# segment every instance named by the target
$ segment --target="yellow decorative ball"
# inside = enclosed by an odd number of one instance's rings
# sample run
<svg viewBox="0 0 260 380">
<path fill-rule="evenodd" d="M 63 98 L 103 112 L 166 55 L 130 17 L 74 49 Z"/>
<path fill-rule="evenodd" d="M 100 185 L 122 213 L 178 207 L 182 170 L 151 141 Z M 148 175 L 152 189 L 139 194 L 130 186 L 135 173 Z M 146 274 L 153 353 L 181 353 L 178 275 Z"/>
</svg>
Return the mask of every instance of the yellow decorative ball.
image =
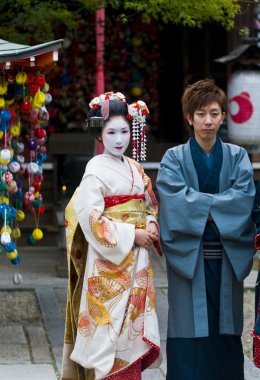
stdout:
<svg viewBox="0 0 260 380">
<path fill-rule="evenodd" d="M 11 234 L 13 239 L 16 239 L 20 238 L 21 234 L 21 232 L 20 228 L 17 227 L 12 230 L 12 234 Z"/>
<path fill-rule="evenodd" d="M 47 93 L 48 92 L 49 92 L 50 87 L 48 83 L 46 82 L 44 86 L 43 91 Z"/>
<path fill-rule="evenodd" d="M 16 219 L 19 223 L 20 222 L 24 220 L 25 219 L 25 215 L 23 211 L 21 210 L 17 210 Z"/>
<path fill-rule="evenodd" d="M 15 250 L 11 252 L 7 252 L 7 256 L 9 260 L 10 259 L 11 260 L 16 258 L 18 254 L 17 250 L 15 248 Z"/>
<path fill-rule="evenodd" d="M 5 100 L 2 98 L 0 98 L 0 108 L 4 108 L 5 106 Z"/>
<path fill-rule="evenodd" d="M 7 92 L 8 86 L 8 82 L 6 83 L 7 82 L 0 84 L 0 95 L 5 95 Z"/>
<path fill-rule="evenodd" d="M 9 232 L 7 233 L 11 234 L 11 230 L 10 226 L 3 226 L 0 231 L 0 234 L 3 234 L 5 232 Z"/>
<path fill-rule="evenodd" d="M 1 140 L 4 135 L 4 131 L 0 131 L 0 138 Z"/>
<path fill-rule="evenodd" d="M 0 156 L 0 163 L 1 165 L 5 165 L 5 166 L 9 164 L 10 163 L 10 159 L 6 160 L 3 160 Z"/>
<path fill-rule="evenodd" d="M 20 126 L 16 124 L 15 124 L 11 126 L 10 130 L 10 134 L 14 137 L 18 137 L 20 134 Z"/>
<path fill-rule="evenodd" d="M 9 100 L 5 99 L 5 105 L 8 106 L 12 105 L 14 103 L 15 99 L 11 99 Z"/>
<path fill-rule="evenodd" d="M 43 236 L 43 233 L 41 229 L 37 228 L 33 230 L 32 235 L 35 240 L 41 240 Z"/>
<path fill-rule="evenodd" d="M 137 86 L 133 86 L 131 89 L 131 93 L 134 97 L 138 97 L 141 96 L 142 92 L 142 91 L 141 87 Z"/>
<path fill-rule="evenodd" d="M 5 204 L 9 205 L 9 198 L 2 196 L 0 198 L 0 203 L 7 203 Z"/>
<path fill-rule="evenodd" d="M 143 41 L 141 36 L 136 35 L 136 36 L 133 37 L 131 41 L 133 46 L 138 47 L 142 45 Z"/>
<path fill-rule="evenodd" d="M 17 84 L 25 84 L 27 80 L 27 76 L 26 72 L 21 71 L 23 72 L 18 72 L 15 78 Z"/>
</svg>

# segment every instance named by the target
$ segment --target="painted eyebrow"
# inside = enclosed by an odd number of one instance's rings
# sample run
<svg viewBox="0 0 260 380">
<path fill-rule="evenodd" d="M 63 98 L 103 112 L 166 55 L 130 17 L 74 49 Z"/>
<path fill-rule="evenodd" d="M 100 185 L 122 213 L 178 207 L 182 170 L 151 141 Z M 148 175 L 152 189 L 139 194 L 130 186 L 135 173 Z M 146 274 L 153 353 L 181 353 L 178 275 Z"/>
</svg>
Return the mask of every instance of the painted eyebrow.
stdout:
<svg viewBox="0 0 260 380">
<path fill-rule="evenodd" d="M 106 131 L 113 131 L 117 130 L 117 129 L 110 127 L 111 128 L 107 128 Z M 123 127 L 123 128 L 120 129 L 122 130 L 127 130 L 127 127 Z"/>
</svg>

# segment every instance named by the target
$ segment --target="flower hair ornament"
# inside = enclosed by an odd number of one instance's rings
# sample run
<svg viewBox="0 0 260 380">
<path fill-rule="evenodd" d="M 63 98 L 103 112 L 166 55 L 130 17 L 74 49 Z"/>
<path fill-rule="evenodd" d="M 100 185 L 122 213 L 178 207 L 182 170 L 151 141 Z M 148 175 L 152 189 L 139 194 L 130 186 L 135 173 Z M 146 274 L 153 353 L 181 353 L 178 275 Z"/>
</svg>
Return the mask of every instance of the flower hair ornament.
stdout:
<svg viewBox="0 0 260 380">
<path fill-rule="evenodd" d="M 149 113 L 148 107 L 143 100 L 139 100 L 129 105 L 128 106 L 128 112 L 127 117 L 132 123 L 132 154 L 133 158 L 137 161 L 146 161 L 146 117 Z M 92 129 L 100 129 L 104 126 L 104 122 L 109 118 L 109 101 L 111 100 L 123 102 L 126 102 L 125 96 L 119 92 L 107 92 L 97 97 L 93 98 L 93 99 L 89 104 L 90 109 L 96 109 L 101 108 L 101 116 L 91 116 L 88 120 L 89 127 Z"/>
<path fill-rule="evenodd" d="M 146 127 L 146 117 L 149 113 L 148 108 L 144 101 L 138 100 L 140 101 L 135 102 L 128 106 L 128 119 L 132 121 L 132 154 L 133 158 L 137 161 L 146 161 L 146 134 L 147 130 Z"/>
<path fill-rule="evenodd" d="M 122 93 L 118 92 L 117 93 L 111 92 L 107 92 L 105 93 L 100 95 L 100 96 L 93 98 L 91 102 L 89 103 L 89 107 L 92 109 L 97 109 L 101 106 L 101 115 L 103 116 L 93 116 L 89 118 L 88 123 L 90 128 L 102 128 L 104 125 L 104 121 L 108 119 L 109 117 L 109 100 L 113 100 L 117 101 L 126 102 L 125 97 Z"/>
<path fill-rule="evenodd" d="M 111 92 L 106 92 L 106 93 L 99 95 L 101 96 L 96 97 L 89 103 L 89 107 L 95 109 L 99 107 L 103 102 L 111 100 L 120 101 L 125 102 L 125 97 L 122 93 L 118 92 L 117 93 Z"/>
</svg>

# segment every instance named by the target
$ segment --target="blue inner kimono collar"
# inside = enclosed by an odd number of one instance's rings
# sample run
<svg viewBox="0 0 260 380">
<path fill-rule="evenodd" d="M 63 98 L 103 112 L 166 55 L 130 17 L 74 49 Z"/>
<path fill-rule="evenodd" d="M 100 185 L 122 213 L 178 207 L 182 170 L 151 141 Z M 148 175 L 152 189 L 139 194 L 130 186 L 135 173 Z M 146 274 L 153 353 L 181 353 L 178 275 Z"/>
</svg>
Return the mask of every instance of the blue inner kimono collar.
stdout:
<svg viewBox="0 0 260 380">
<path fill-rule="evenodd" d="M 220 171 L 222 166 L 223 154 L 221 141 L 218 137 L 209 155 L 207 155 L 198 143 L 194 137 L 190 137 L 190 145 L 191 153 L 194 165 L 198 176 L 199 186 L 199 190 L 202 192 L 214 194 L 219 192 L 219 181 Z"/>
</svg>

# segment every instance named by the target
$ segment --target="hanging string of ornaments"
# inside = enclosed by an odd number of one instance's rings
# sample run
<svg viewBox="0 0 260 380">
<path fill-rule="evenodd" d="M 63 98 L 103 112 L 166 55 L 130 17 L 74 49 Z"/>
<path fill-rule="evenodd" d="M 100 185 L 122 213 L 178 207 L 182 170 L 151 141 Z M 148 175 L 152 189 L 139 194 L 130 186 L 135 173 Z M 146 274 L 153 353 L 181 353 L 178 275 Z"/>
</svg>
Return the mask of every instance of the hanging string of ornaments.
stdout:
<svg viewBox="0 0 260 380">
<path fill-rule="evenodd" d="M 146 117 L 149 113 L 148 108 L 144 101 L 139 100 L 139 101 L 133 103 L 128 106 L 128 119 L 132 121 L 132 155 L 135 160 L 139 161 L 146 161 L 146 136 L 147 132 L 146 125 Z"/>
<path fill-rule="evenodd" d="M 5 252 L 11 263 L 17 266 L 21 261 L 17 246 L 17 241 L 21 235 L 20 224 L 25 218 L 26 212 L 30 212 L 34 215 L 35 227 L 27 237 L 27 243 L 32 246 L 44 236 L 40 226 L 40 215 L 45 212 L 41 192 L 43 177 L 42 163 L 47 159 L 45 144 L 46 140 L 46 132 L 44 128 L 49 117 L 46 105 L 50 103 L 52 99 L 44 74 L 30 70 L 22 70 L 8 72 L 3 70 L 0 80 L 0 202 L 0 220 L 2 225 L 0 231 L 0 252 Z M 13 279 L 14 284 L 20 284 L 23 278 L 17 271 Z"/>
</svg>

